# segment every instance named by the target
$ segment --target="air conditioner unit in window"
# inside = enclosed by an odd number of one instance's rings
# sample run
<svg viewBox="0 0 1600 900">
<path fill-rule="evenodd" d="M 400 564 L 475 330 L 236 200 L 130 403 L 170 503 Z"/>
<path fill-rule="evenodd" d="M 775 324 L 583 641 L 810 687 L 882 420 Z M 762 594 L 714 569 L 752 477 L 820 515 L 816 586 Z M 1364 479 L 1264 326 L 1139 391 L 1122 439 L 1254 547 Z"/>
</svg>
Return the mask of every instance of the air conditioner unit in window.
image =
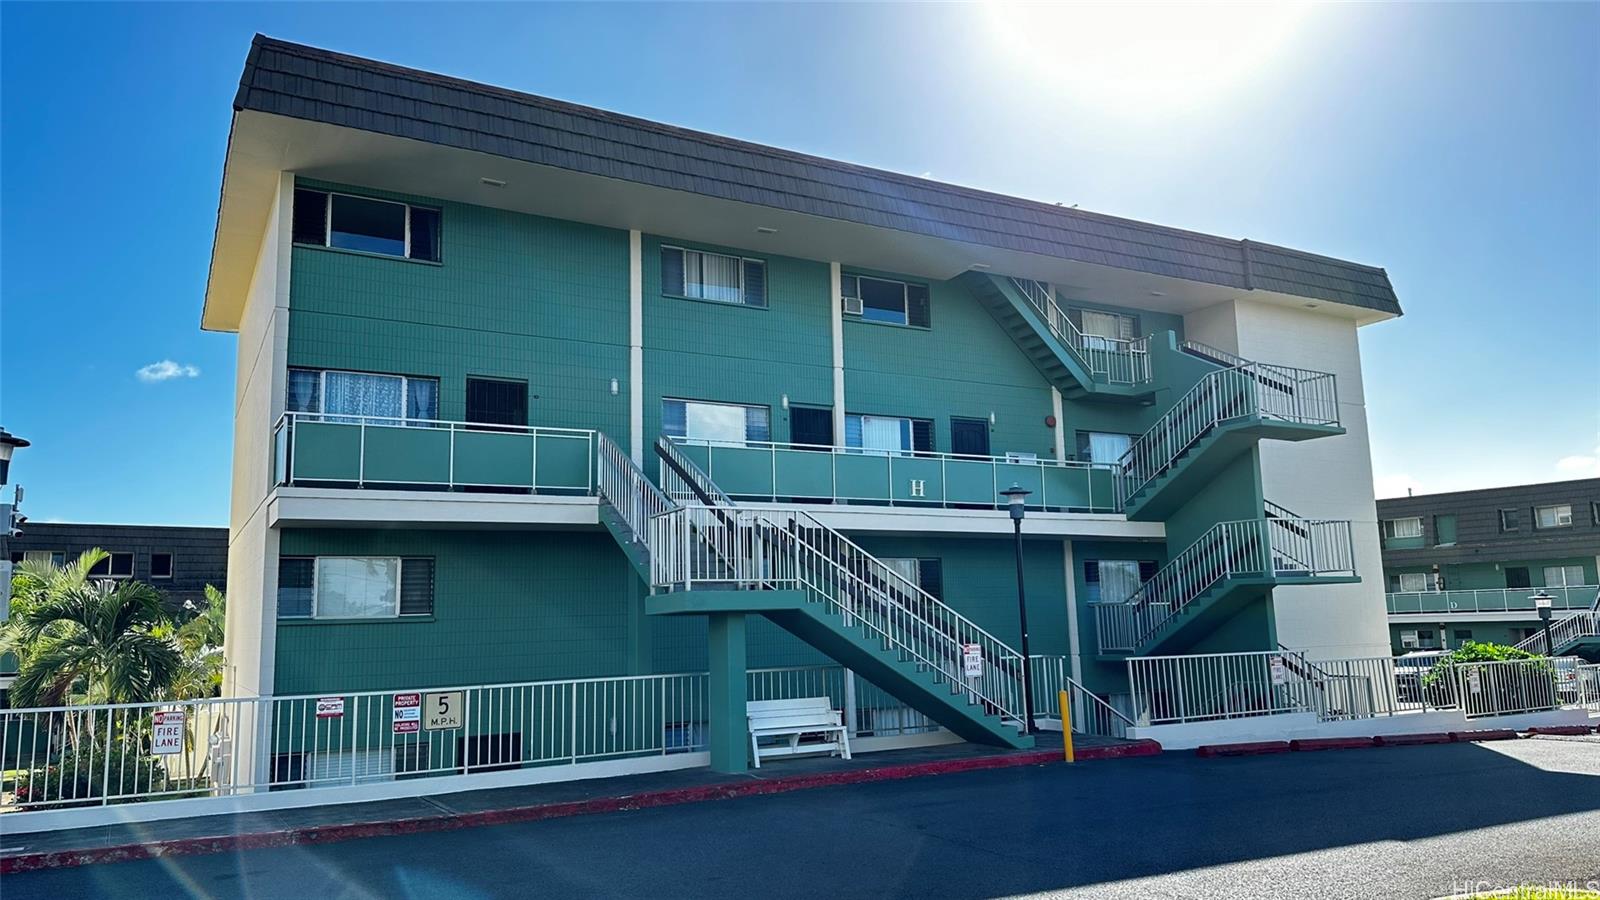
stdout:
<svg viewBox="0 0 1600 900">
<path fill-rule="evenodd" d="M 854 315 L 858 316 L 863 314 L 863 302 L 860 298 L 848 297 L 842 298 L 842 307 L 844 315 Z"/>
<path fill-rule="evenodd" d="M 1419 647 L 1418 634 L 1414 631 L 1402 631 L 1401 636 L 1401 642 L 1402 648 L 1411 649 L 1415 649 Z"/>
</svg>

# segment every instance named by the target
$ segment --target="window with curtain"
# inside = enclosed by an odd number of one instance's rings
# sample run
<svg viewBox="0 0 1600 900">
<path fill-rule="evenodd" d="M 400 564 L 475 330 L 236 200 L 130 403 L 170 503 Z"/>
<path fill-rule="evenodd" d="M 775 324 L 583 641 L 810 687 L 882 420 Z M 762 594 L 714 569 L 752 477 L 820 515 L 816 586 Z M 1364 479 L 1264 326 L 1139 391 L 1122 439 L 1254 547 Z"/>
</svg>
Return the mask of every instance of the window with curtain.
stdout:
<svg viewBox="0 0 1600 900">
<path fill-rule="evenodd" d="M 1384 520 L 1382 526 L 1384 538 L 1398 539 L 1409 538 L 1418 538 L 1422 536 L 1422 521 L 1420 517 L 1403 518 Z"/>
<path fill-rule="evenodd" d="M 1151 567 L 1143 566 L 1137 560 L 1085 560 L 1084 573 L 1089 602 L 1122 602 L 1131 597 L 1142 583 L 1141 572 Z"/>
<path fill-rule="evenodd" d="M 1400 573 L 1397 577 L 1396 586 L 1400 592 L 1423 592 L 1437 590 L 1436 576 L 1431 573 Z"/>
<path fill-rule="evenodd" d="M 1126 434 L 1079 431 L 1077 456 L 1079 460 L 1104 465 L 1117 464 L 1132 444 L 1132 437 Z"/>
<path fill-rule="evenodd" d="M 1535 515 L 1535 528 L 1546 529 L 1571 526 L 1573 524 L 1572 507 L 1568 504 L 1536 507 L 1534 511 Z"/>
<path fill-rule="evenodd" d="M 1583 565 L 1569 565 L 1567 566 L 1550 566 L 1544 567 L 1543 572 L 1545 586 L 1552 587 L 1568 587 L 1584 585 L 1586 580 Z"/>
<path fill-rule="evenodd" d="M 932 420 L 856 414 L 846 414 L 845 446 L 871 452 L 892 453 L 933 452 Z"/>
<path fill-rule="evenodd" d="M 1136 337 L 1137 324 L 1135 317 L 1099 310 L 1081 309 L 1075 311 L 1087 346 L 1102 349 L 1115 349 L 1117 342 L 1130 341 Z"/>
<path fill-rule="evenodd" d="M 386 618 L 398 615 L 400 560 L 395 558 L 361 557 L 317 557 L 316 565 L 315 617 L 320 618 Z"/>
<path fill-rule="evenodd" d="M 364 418 L 427 422 L 438 419 L 439 384 L 437 379 L 381 374 L 293 368 L 288 371 L 286 409 L 292 412 L 328 415 L 326 421 L 354 423 Z"/>
<path fill-rule="evenodd" d="M 670 399 L 662 399 L 662 434 L 698 440 L 721 441 L 737 443 L 770 441 L 770 410 L 764 406 Z"/>
<path fill-rule="evenodd" d="M 765 264 L 762 260 L 668 246 L 662 246 L 661 251 L 662 292 L 669 295 L 760 307 L 766 306 L 766 277 Z"/>
</svg>

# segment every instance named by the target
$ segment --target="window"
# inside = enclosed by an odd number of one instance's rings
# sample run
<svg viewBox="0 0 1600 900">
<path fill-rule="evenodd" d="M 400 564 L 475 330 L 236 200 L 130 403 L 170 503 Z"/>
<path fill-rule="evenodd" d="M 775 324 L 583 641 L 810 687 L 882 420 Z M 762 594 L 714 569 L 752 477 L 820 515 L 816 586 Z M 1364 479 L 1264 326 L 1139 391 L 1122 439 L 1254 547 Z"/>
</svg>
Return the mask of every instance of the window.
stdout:
<svg viewBox="0 0 1600 900">
<path fill-rule="evenodd" d="M 1106 465 L 1117 464 L 1131 446 L 1132 436 L 1125 434 L 1078 431 L 1076 457 L 1080 461 Z"/>
<path fill-rule="evenodd" d="M 1084 309 L 1074 309 L 1069 314 L 1069 318 L 1073 318 L 1084 336 L 1086 347 L 1097 349 L 1113 349 L 1118 342 L 1132 341 L 1137 335 L 1138 325 L 1136 317 L 1103 311 Z"/>
<path fill-rule="evenodd" d="M 770 441 L 770 412 L 768 407 L 762 406 L 669 399 L 662 399 L 662 433 L 672 437 L 682 437 L 697 440 L 722 441 L 737 443 Z"/>
<path fill-rule="evenodd" d="M 106 558 L 95 564 L 89 571 L 89 576 L 105 577 L 117 579 L 126 578 L 131 578 L 133 573 L 133 554 L 129 552 L 113 552 Z"/>
<path fill-rule="evenodd" d="M 1101 602 L 1110 603 L 1122 602 L 1130 598 L 1144 582 L 1153 577 L 1159 566 L 1153 561 L 1117 560 L 1086 560 L 1084 564 L 1084 576 L 1088 602 L 1093 603 Z"/>
<path fill-rule="evenodd" d="M 1501 533 L 1508 533 L 1518 531 L 1520 526 L 1520 518 L 1518 510 L 1513 508 L 1504 508 L 1499 510 L 1499 529 Z"/>
<path fill-rule="evenodd" d="M 1545 587 L 1564 587 L 1583 586 L 1586 582 L 1584 569 L 1582 565 L 1568 565 L 1566 566 L 1547 566 L 1543 568 L 1543 576 Z"/>
<path fill-rule="evenodd" d="M 926 328 L 931 326 L 929 290 L 926 285 L 859 275 L 845 275 L 841 282 L 843 297 L 861 300 L 861 320 Z"/>
<path fill-rule="evenodd" d="M 46 564 L 58 567 L 65 565 L 65 551 L 41 550 L 29 550 L 23 552 L 18 559 L 12 561 L 17 562 L 32 562 Z"/>
<path fill-rule="evenodd" d="M 990 432 L 988 419 L 951 417 L 951 453 L 965 456 L 990 457 Z"/>
<path fill-rule="evenodd" d="M 1529 569 L 1525 567 L 1509 567 L 1504 570 L 1505 581 L 1507 589 L 1525 589 L 1531 587 L 1531 583 Z"/>
<path fill-rule="evenodd" d="M 294 242 L 434 262 L 440 261 L 440 210 L 403 203 L 307 189 L 295 189 L 292 231 Z"/>
<path fill-rule="evenodd" d="M 1455 544 L 1457 540 L 1457 516 L 1453 514 L 1435 515 L 1433 519 L 1435 535 L 1435 546 L 1450 546 Z"/>
<path fill-rule="evenodd" d="M 1382 524 L 1384 539 L 1420 538 L 1422 534 L 1422 521 L 1420 517 L 1405 518 L 1384 520 Z"/>
<path fill-rule="evenodd" d="M 1593 501 L 1590 505 L 1592 525 L 1600 526 L 1600 501 Z"/>
<path fill-rule="evenodd" d="M 1532 627 L 1523 627 L 1519 626 L 1510 628 L 1510 639 L 1513 644 L 1517 644 L 1530 639 L 1539 633 L 1540 628 Z"/>
<path fill-rule="evenodd" d="M 1536 529 L 1548 529 L 1566 527 L 1570 527 L 1573 523 L 1572 509 L 1570 504 L 1555 505 L 1535 507 L 1534 512 L 1534 524 Z"/>
<path fill-rule="evenodd" d="M 1436 577 L 1431 573 L 1401 573 L 1396 576 L 1395 585 L 1399 592 L 1422 592 L 1438 590 Z"/>
<path fill-rule="evenodd" d="M 355 557 L 282 557 L 279 564 L 278 618 L 358 619 L 432 615 L 434 595 L 434 562 L 431 558 Z"/>
<path fill-rule="evenodd" d="M 357 423 L 363 418 L 376 419 L 409 420 L 420 423 L 438 419 L 438 379 L 395 375 L 292 368 L 288 372 L 286 407 L 289 412 L 327 414 L 330 422 Z"/>
<path fill-rule="evenodd" d="M 668 295 L 761 307 L 767 306 L 765 262 L 761 260 L 667 246 L 661 247 L 661 270 L 662 292 Z"/>
<path fill-rule="evenodd" d="M 466 382 L 466 420 L 471 423 L 517 426 L 526 426 L 528 421 L 528 386 L 525 382 L 467 377 Z"/>
<path fill-rule="evenodd" d="M 151 579 L 169 579 L 173 577 L 173 553 L 151 553 L 150 575 Z"/>
<path fill-rule="evenodd" d="M 1470 629 L 1455 629 L 1453 632 L 1453 638 L 1458 646 L 1472 640 L 1472 633 Z"/>
<path fill-rule="evenodd" d="M 933 452 L 933 432 L 931 420 L 854 414 L 846 414 L 845 447 L 888 453 Z"/>
<path fill-rule="evenodd" d="M 943 601 L 942 580 L 942 560 L 935 558 L 881 558 L 882 562 L 910 583 L 936 599 Z"/>
</svg>

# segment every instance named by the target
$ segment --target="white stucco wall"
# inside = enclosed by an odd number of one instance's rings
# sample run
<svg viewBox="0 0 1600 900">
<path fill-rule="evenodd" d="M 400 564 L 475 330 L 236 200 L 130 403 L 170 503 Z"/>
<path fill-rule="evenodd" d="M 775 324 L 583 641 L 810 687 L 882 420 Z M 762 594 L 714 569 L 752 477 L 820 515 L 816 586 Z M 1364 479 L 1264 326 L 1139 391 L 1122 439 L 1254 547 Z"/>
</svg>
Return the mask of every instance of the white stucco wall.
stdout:
<svg viewBox="0 0 1600 900">
<path fill-rule="evenodd" d="M 1390 655 L 1390 648 L 1357 328 L 1354 322 L 1316 310 L 1237 300 L 1185 316 L 1186 336 L 1252 360 L 1328 372 L 1336 376 L 1341 420 L 1347 434 L 1301 442 L 1264 441 L 1259 445 L 1265 498 L 1309 518 L 1351 520 L 1359 584 L 1274 588 L 1276 623 L 1280 642 L 1316 658 Z"/>
<path fill-rule="evenodd" d="M 225 696 L 255 696 L 271 693 L 278 547 L 278 533 L 268 525 L 266 503 L 272 476 L 273 454 L 272 428 L 283 410 L 286 370 L 292 176 L 283 172 L 271 215 L 265 227 L 238 335 L 228 573 Z"/>
</svg>

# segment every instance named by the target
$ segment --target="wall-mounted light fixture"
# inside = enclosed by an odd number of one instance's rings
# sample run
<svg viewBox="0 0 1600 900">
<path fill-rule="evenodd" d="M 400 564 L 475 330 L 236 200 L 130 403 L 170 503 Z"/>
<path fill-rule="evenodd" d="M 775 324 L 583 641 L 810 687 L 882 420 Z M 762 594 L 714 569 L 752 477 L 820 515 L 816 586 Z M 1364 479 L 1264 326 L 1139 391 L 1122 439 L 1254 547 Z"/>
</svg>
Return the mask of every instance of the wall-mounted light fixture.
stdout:
<svg viewBox="0 0 1600 900">
<path fill-rule="evenodd" d="M 497 188 L 506 186 L 507 182 L 503 180 L 484 176 L 486 177 L 480 177 L 480 183 L 484 185 Z"/>
<path fill-rule="evenodd" d="M 992 410 L 989 415 L 989 421 L 991 426 L 994 426 L 996 423 L 996 415 Z"/>
<path fill-rule="evenodd" d="M 788 410 L 790 405 L 788 396 L 786 393 L 781 396 L 781 405 L 784 410 Z"/>
<path fill-rule="evenodd" d="M 610 381 L 610 394 L 615 397 L 619 392 L 619 382 L 617 378 L 612 378 Z"/>
<path fill-rule="evenodd" d="M 757 226 L 755 230 L 757 234 L 768 235 L 775 234 L 779 231 L 777 228 L 769 226 Z"/>
</svg>

